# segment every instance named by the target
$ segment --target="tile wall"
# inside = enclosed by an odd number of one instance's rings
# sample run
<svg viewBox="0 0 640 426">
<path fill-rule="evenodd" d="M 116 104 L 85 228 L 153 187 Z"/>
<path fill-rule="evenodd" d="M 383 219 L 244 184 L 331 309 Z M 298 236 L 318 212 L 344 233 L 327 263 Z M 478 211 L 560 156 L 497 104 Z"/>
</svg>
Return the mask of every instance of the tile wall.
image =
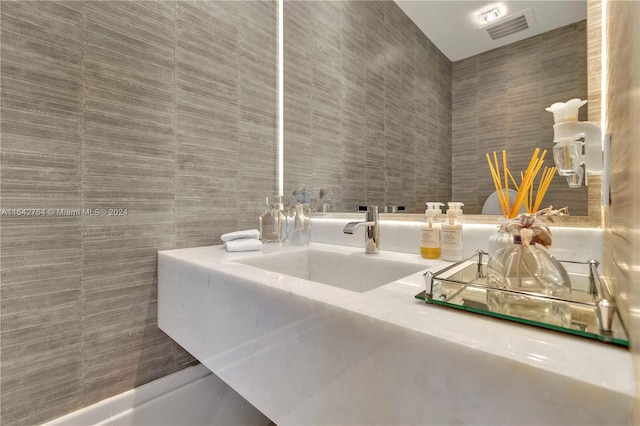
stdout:
<svg viewBox="0 0 640 426">
<path fill-rule="evenodd" d="M 549 150 L 544 165 L 552 166 L 553 115 L 544 109 L 556 102 L 564 102 L 573 98 L 587 99 L 587 52 L 586 21 L 582 21 L 453 63 L 452 164 L 452 184 L 453 198 L 465 202 L 465 213 L 479 214 L 488 196 L 495 191 L 485 154 L 506 149 L 510 171 L 524 171 L 536 147 Z M 544 203 L 559 207 L 569 206 L 571 215 L 588 216 L 587 188 L 569 189 L 564 178 L 556 176 L 548 190 Z M 581 120 L 587 120 L 587 105 L 581 109 Z"/>
<path fill-rule="evenodd" d="M 423 212 L 425 201 L 438 200 L 449 201 L 451 193 L 451 63 L 392 1 L 286 1 L 284 13 L 285 80 L 284 85 L 285 107 L 285 195 L 300 185 L 312 188 L 316 197 L 320 189 L 334 192 L 334 208 L 340 211 L 354 211 L 357 205 L 405 205 L 410 212 Z"/>
<path fill-rule="evenodd" d="M 38 424 L 178 370 L 195 361 L 157 328 L 156 250 L 218 243 L 220 233 L 255 226 L 263 196 L 276 190 L 277 10 L 275 1 L 220 2 L 216 1 L 1 1 L 1 108 L 0 185 L 1 208 L 8 213 L 0 217 L 1 424 Z M 12 209 L 43 209 L 38 216 L 25 216 Z M 104 216 L 99 209 L 119 209 L 120 216 Z M 97 209 L 98 215 L 83 214 L 83 209 Z"/>
</svg>

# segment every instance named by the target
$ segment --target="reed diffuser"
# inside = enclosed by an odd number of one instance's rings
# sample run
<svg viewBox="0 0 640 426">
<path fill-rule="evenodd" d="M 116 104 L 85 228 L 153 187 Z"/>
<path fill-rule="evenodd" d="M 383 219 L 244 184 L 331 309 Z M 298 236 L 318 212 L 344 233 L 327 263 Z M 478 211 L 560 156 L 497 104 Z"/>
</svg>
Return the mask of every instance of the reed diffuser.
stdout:
<svg viewBox="0 0 640 426">
<path fill-rule="evenodd" d="M 490 239 L 490 255 L 487 267 L 489 285 L 514 290 L 542 295 L 565 296 L 571 288 L 568 276 L 562 265 L 547 252 L 551 245 L 551 233 L 547 224 L 550 216 L 545 216 L 553 207 L 537 212 L 556 171 L 555 167 L 542 167 L 547 151 L 536 148 L 525 171 L 520 174 L 520 184 L 517 183 L 508 167 L 506 151 L 502 151 L 502 169 L 499 164 L 497 152 L 493 152 L 493 162 L 488 153 L 486 156 L 494 183 L 499 196 L 502 211 L 505 219 L 493 241 Z M 541 318 L 555 317 L 558 324 L 566 325 L 570 318 L 570 313 L 553 302 L 544 302 L 524 296 L 496 291 L 487 291 L 488 305 L 494 311 L 513 314 L 525 310 L 540 314 Z M 512 204 L 509 195 L 509 185 L 510 181 L 517 190 L 517 194 Z M 518 214 L 523 205 L 527 213 Z"/>
</svg>

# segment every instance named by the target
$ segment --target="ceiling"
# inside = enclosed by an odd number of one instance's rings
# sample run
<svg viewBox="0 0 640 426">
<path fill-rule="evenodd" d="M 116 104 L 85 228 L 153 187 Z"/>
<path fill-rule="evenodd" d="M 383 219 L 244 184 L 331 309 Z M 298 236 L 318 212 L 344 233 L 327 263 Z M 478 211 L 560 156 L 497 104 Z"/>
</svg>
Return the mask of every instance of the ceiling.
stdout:
<svg viewBox="0 0 640 426">
<path fill-rule="evenodd" d="M 586 19 L 586 0 L 547 1 L 543 0 L 515 1 L 470 1 L 394 0 L 399 6 L 437 47 L 452 61 L 456 61 L 561 27 L 572 23 Z M 492 25 L 527 9 L 531 10 L 529 16 L 533 16 L 533 23 L 528 29 L 493 41 L 485 29 L 478 29 L 482 24 L 487 25 L 480 14 L 498 6 L 503 14 L 498 20 L 491 22 Z"/>
</svg>

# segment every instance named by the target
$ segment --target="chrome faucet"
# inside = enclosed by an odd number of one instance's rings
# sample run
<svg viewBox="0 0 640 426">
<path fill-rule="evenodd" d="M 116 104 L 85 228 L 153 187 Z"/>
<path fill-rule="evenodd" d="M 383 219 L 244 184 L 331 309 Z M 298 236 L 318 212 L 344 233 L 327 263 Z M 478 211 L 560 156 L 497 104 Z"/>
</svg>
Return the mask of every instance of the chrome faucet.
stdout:
<svg viewBox="0 0 640 426">
<path fill-rule="evenodd" d="M 346 225 L 342 231 L 346 234 L 352 234 L 360 227 L 366 227 L 365 232 L 365 253 L 370 254 L 375 254 L 379 253 L 379 224 L 378 206 L 367 206 L 366 220 L 362 222 L 351 222 Z"/>
</svg>

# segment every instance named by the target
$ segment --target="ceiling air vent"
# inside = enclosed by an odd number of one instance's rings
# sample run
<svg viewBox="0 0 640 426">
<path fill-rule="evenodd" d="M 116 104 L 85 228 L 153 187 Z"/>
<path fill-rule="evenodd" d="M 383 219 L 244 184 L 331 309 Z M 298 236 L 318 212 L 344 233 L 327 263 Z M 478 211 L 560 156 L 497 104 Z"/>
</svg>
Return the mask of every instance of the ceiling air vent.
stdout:
<svg viewBox="0 0 640 426">
<path fill-rule="evenodd" d="M 491 39 L 494 40 L 500 39 L 535 27 L 536 25 L 531 9 L 525 9 L 527 10 L 510 15 L 481 28 L 486 30 Z"/>
</svg>

